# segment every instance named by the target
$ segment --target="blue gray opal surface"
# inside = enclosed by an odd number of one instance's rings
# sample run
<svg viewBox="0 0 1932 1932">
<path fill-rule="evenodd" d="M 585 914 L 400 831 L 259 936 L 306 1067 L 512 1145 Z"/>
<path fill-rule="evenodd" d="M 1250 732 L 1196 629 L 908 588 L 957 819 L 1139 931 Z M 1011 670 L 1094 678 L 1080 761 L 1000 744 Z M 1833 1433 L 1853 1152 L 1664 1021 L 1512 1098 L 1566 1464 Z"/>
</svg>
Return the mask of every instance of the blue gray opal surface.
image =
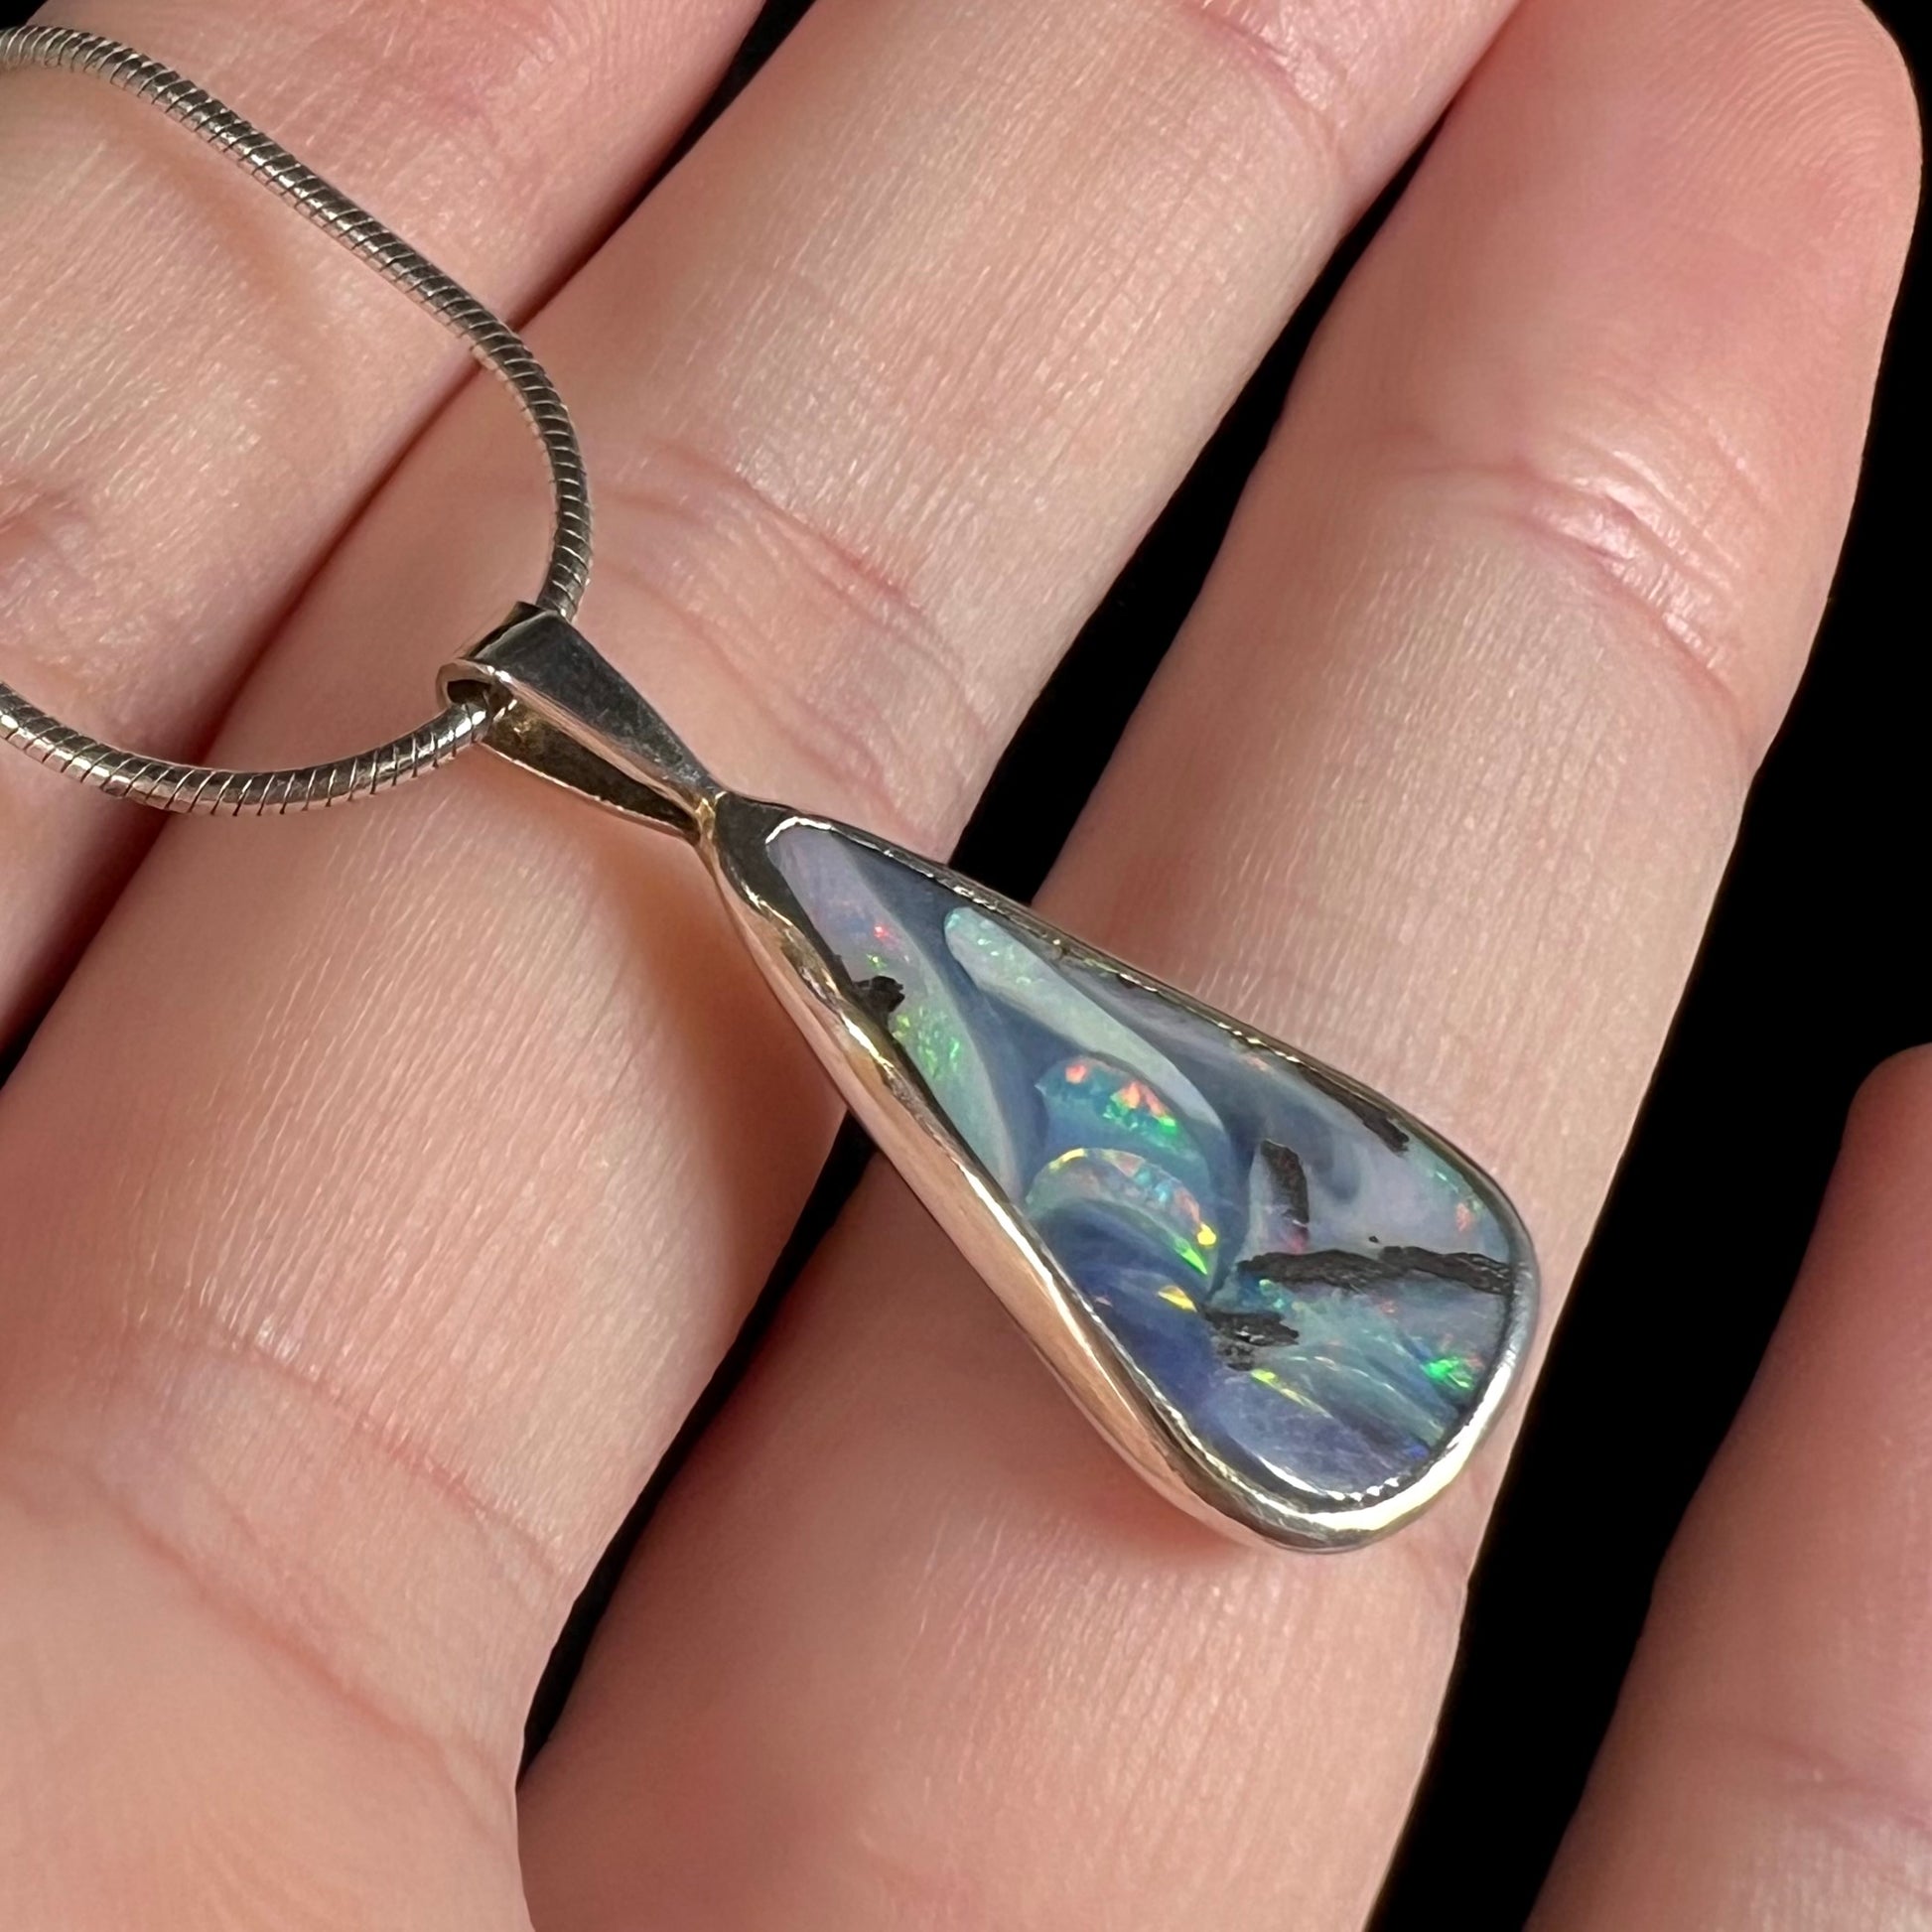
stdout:
<svg viewBox="0 0 1932 1932">
<path fill-rule="evenodd" d="M 1059 948 L 906 862 L 840 832 L 796 821 L 775 831 L 766 849 L 819 939 L 947 1121 L 1018 1211 L 1118 1350 L 1188 1437 L 1253 1481 L 1325 1500 L 1390 1491 L 1425 1468 L 1477 1402 L 1503 1350 L 1523 1255 L 1491 1187 L 1412 1120 L 1070 947 Z"/>
</svg>

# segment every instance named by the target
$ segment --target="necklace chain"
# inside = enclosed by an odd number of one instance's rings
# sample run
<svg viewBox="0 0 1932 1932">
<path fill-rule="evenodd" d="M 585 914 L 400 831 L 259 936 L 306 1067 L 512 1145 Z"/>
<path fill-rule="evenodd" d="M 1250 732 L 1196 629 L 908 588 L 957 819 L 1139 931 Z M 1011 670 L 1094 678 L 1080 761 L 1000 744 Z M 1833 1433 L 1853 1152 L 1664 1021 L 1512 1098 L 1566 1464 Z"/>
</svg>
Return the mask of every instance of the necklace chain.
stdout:
<svg viewBox="0 0 1932 1932">
<path fill-rule="evenodd" d="M 509 386 L 539 442 L 549 469 L 554 506 L 552 542 L 545 578 L 533 606 L 567 621 L 574 616 L 589 578 L 592 524 L 588 481 L 575 429 L 556 387 L 518 335 L 470 293 L 375 217 L 212 95 L 169 68 L 119 43 L 73 29 L 30 26 L 0 31 L 0 72 L 32 66 L 93 75 L 158 108 L 223 154 L 433 315 Z M 349 758 L 279 769 L 225 769 L 156 759 L 115 748 L 61 723 L 0 681 L 0 739 L 82 783 L 165 811 L 241 814 L 302 812 L 390 788 L 436 767 L 478 741 L 492 712 L 481 697 L 469 694 L 403 738 Z"/>
</svg>

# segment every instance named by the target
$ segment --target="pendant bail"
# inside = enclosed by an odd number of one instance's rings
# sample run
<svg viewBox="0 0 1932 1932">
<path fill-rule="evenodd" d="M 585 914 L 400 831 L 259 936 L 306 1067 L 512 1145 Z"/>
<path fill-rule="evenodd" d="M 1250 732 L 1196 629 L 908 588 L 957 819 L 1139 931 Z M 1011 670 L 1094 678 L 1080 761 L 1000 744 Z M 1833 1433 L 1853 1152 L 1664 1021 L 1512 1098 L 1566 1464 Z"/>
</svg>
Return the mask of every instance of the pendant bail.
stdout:
<svg viewBox="0 0 1932 1932">
<path fill-rule="evenodd" d="M 701 844 L 724 789 L 655 710 L 574 625 L 549 612 L 520 604 L 503 625 L 440 672 L 443 691 L 451 702 L 482 695 L 492 709 L 481 739 L 482 746 L 534 774 L 629 818 L 669 831 L 693 844 Z"/>
</svg>

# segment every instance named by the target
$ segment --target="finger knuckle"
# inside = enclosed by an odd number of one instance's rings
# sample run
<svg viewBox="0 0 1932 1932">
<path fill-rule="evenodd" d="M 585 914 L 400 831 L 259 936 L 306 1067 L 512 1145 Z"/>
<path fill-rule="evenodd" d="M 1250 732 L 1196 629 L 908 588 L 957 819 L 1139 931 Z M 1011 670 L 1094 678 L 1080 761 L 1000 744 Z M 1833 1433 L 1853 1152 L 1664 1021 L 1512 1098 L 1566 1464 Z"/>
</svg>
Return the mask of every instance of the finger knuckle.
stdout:
<svg viewBox="0 0 1932 1932">
<path fill-rule="evenodd" d="M 1779 705 L 1745 630 L 1747 565 L 1776 520 L 1747 464 L 1738 458 L 1721 426 L 1684 405 L 1634 440 L 1607 422 L 1565 421 L 1513 440 L 1479 448 L 1415 425 L 1398 437 L 1393 464 L 1505 545 L 1530 557 L 1543 580 L 1604 619 L 1608 638 L 1619 650 L 1659 669 L 1737 766 L 1739 785 L 1760 757 Z"/>
<path fill-rule="evenodd" d="M 606 568 L 697 656 L 711 696 L 722 699 L 754 753 L 762 740 L 794 783 L 824 796 L 804 801 L 859 815 L 888 830 L 910 834 L 967 797 L 998 727 L 961 664 L 956 642 L 922 605 L 906 565 L 842 528 L 842 520 L 757 477 L 754 466 L 718 455 L 694 441 L 646 440 L 607 477 L 602 494 Z"/>
<path fill-rule="evenodd" d="M 1802 1883 L 1808 1874 L 1824 1895 L 1843 1899 L 1856 1895 L 1871 1900 L 1877 1913 L 1872 1922 L 1888 1922 L 1904 1907 L 1896 1923 L 1921 1923 L 1932 1906 L 1932 1793 L 1917 1776 L 1877 1754 L 1846 1754 L 1817 1739 L 1774 1725 L 1741 1722 L 1709 1725 L 1700 1752 L 1694 1736 L 1692 1754 L 1711 1760 L 1705 1773 L 1737 1793 L 1774 1844 L 1787 1883 Z"/>
<path fill-rule="evenodd" d="M 1316 159 L 1338 192 L 1350 192 L 1360 171 L 1351 130 L 1360 122 L 1357 84 L 1328 7 L 1285 4 L 1283 0 L 1167 0 L 1195 32 L 1206 40 L 1219 64 L 1261 93 L 1299 145 Z"/>
</svg>

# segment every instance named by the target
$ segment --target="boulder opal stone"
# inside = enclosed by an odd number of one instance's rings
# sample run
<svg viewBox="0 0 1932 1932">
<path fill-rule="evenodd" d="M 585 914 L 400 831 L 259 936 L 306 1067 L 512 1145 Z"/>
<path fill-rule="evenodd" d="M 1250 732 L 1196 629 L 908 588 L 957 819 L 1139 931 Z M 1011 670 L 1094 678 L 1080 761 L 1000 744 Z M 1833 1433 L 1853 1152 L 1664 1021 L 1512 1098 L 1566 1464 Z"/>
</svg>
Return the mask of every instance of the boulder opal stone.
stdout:
<svg viewBox="0 0 1932 1932">
<path fill-rule="evenodd" d="M 1271 1492 L 1317 1503 L 1391 1493 L 1426 1467 L 1473 1410 L 1498 1363 L 1530 1263 L 1517 1223 L 1491 1185 L 1426 1130 L 1357 1089 L 1068 943 L 1055 943 L 952 881 L 842 831 L 794 820 L 773 832 L 766 851 L 853 998 L 875 1016 L 941 1115 L 1025 1222 L 1169 1423 L 1193 1447 Z"/>
</svg>

